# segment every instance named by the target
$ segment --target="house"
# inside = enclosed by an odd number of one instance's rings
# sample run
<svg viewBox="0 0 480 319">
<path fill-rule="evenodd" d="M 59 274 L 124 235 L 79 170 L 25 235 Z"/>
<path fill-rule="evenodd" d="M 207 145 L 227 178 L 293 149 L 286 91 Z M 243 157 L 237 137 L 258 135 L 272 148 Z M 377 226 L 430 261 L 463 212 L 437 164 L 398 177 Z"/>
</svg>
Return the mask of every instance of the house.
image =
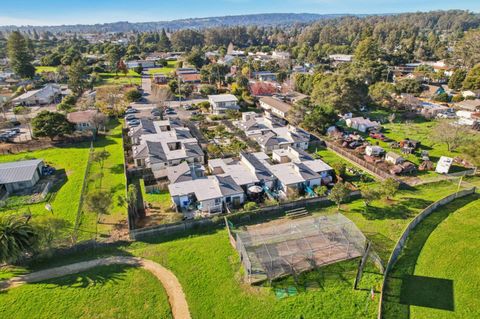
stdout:
<svg viewBox="0 0 480 319">
<path fill-rule="evenodd" d="M 96 130 L 97 126 L 96 120 L 99 114 L 98 110 L 87 110 L 83 111 L 72 112 L 67 114 L 67 120 L 71 123 L 75 125 L 75 129 L 79 131 Z"/>
<path fill-rule="evenodd" d="M 383 154 L 385 152 L 383 148 L 379 146 L 373 145 L 368 145 L 365 149 L 365 154 L 369 156 L 379 156 Z"/>
<path fill-rule="evenodd" d="M 286 119 L 290 110 L 291 110 L 291 105 L 288 104 L 278 99 L 271 97 L 262 97 L 259 101 L 260 107 L 264 109 L 265 110 L 269 110 L 272 114 L 281 118 Z"/>
<path fill-rule="evenodd" d="M 462 96 L 466 99 L 471 98 L 477 99 L 475 98 L 480 98 L 480 90 L 466 90 L 461 92 Z"/>
<path fill-rule="evenodd" d="M 271 115 L 271 113 L 266 113 L 265 116 L 259 116 L 253 112 L 242 113 L 242 120 L 234 122 L 235 126 L 244 131 L 247 137 L 257 142 L 260 146 L 263 152 L 270 153 L 276 149 L 292 147 L 304 150 L 308 148 L 310 138 L 310 134 L 303 130 L 294 126 L 285 124 L 284 120 Z"/>
<path fill-rule="evenodd" d="M 470 111 L 475 112 L 480 111 L 480 99 L 476 99 L 474 100 L 466 100 L 456 103 L 455 106 L 461 109 Z"/>
<path fill-rule="evenodd" d="M 376 129 L 381 128 L 381 126 L 379 122 L 375 121 L 371 121 L 370 119 L 361 117 L 355 117 L 353 118 L 347 118 L 346 121 L 346 125 L 351 128 L 355 129 L 362 132 L 366 132 L 372 129 Z"/>
<path fill-rule="evenodd" d="M 53 84 L 46 84 L 43 88 L 29 91 L 17 97 L 12 100 L 13 104 L 17 106 L 21 105 L 25 106 L 44 105 L 53 103 L 58 100 L 61 95 L 61 89 L 59 85 Z"/>
<path fill-rule="evenodd" d="M 315 160 L 302 150 L 296 150 L 295 148 L 289 147 L 290 148 L 273 151 L 272 158 L 263 152 L 258 152 L 252 154 L 266 169 L 272 173 L 276 180 L 274 188 L 283 197 L 303 192 L 311 192 L 314 187 L 332 182 L 332 168 L 319 159 Z"/>
<path fill-rule="evenodd" d="M 184 83 L 197 84 L 201 83 L 201 75 L 198 73 L 180 73 L 182 74 L 178 74 L 178 79 L 179 77 L 180 81 Z"/>
<path fill-rule="evenodd" d="M 237 97 L 231 94 L 221 94 L 219 95 L 208 95 L 208 99 L 212 108 L 212 113 L 215 114 L 224 114 L 226 111 L 231 110 L 238 111 L 240 108 L 238 104 L 238 100 Z"/>
<path fill-rule="evenodd" d="M 44 161 L 36 159 L 34 160 L 27 160 L 12 162 L 0 163 L 0 193 L 5 191 L 9 193 L 26 189 L 33 187 L 39 180 L 42 174 L 42 169 L 44 166 Z"/>
<path fill-rule="evenodd" d="M 188 164 L 187 162 L 183 162 L 176 166 L 172 166 L 167 168 L 167 175 L 169 182 L 173 184 L 176 183 L 193 180 L 204 177 L 205 169 L 202 164 L 196 163 Z"/>
<path fill-rule="evenodd" d="M 423 85 L 422 88 L 423 88 L 423 92 L 420 95 L 420 97 L 424 98 L 431 99 L 440 94 L 441 94 L 445 93 L 445 89 L 441 86 L 429 85 Z"/>
<path fill-rule="evenodd" d="M 392 152 L 387 152 L 385 156 L 385 162 L 390 163 L 394 165 L 398 165 L 403 163 L 405 161 L 403 157 L 400 155 L 396 153 Z"/>
<path fill-rule="evenodd" d="M 155 65 L 155 61 L 151 60 L 131 60 L 133 61 L 129 61 L 125 62 L 126 65 L 128 69 L 133 69 L 138 67 L 149 68 L 153 68 L 157 65 Z"/>
<path fill-rule="evenodd" d="M 183 162 L 190 164 L 204 162 L 204 153 L 197 141 L 191 134 L 189 129 L 177 122 L 172 120 L 154 121 L 142 119 L 139 126 L 133 129 L 128 133 L 132 141 L 133 158 L 136 166 L 139 168 L 147 168 L 151 169 L 156 179 L 164 178 L 168 176 L 167 168 L 181 164 Z"/>
<path fill-rule="evenodd" d="M 281 51 L 273 51 L 272 53 L 272 57 L 273 59 L 282 60 L 290 60 L 290 54 L 289 52 Z"/>
<path fill-rule="evenodd" d="M 169 192 L 173 202 L 178 210 L 198 210 L 209 214 L 216 213 L 222 213 L 225 205 L 239 206 L 245 202 L 245 195 L 243 189 L 235 183 L 233 179 L 228 176 L 224 177 L 220 176 L 208 176 L 201 178 L 168 185 Z"/>
<path fill-rule="evenodd" d="M 260 71 L 256 72 L 253 72 L 252 77 L 253 75 L 253 78 L 258 80 L 261 81 L 276 82 L 277 78 L 277 74 L 272 72 L 264 71 Z"/>
<path fill-rule="evenodd" d="M 341 54 L 331 54 L 333 55 L 329 55 L 329 59 L 331 60 L 333 65 L 336 66 L 339 64 L 352 62 L 353 58 L 353 55 Z"/>
</svg>

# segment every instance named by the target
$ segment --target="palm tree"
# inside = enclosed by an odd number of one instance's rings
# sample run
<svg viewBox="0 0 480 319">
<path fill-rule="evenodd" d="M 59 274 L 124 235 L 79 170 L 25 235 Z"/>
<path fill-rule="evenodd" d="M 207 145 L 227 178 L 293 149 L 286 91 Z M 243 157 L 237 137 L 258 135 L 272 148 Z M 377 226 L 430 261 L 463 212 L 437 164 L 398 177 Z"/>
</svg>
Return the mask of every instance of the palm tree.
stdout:
<svg viewBox="0 0 480 319">
<path fill-rule="evenodd" d="M 18 259 L 23 254 L 32 250 L 37 242 L 37 235 L 33 226 L 27 223 L 27 222 L 23 217 L 17 216 L 5 216 L 0 218 L 0 263 L 12 262 Z"/>
</svg>

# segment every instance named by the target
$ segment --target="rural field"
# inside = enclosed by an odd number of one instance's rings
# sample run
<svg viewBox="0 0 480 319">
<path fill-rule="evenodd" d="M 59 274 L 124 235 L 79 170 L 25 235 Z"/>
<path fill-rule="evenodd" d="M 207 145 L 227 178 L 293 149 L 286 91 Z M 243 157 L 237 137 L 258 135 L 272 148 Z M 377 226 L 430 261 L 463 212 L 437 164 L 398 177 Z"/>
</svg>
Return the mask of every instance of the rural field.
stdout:
<svg viewBox="0 0 480 319">
<path fill-rule="evenodd" d="M 145 270 L 116 265 L 100 267 L 90 271 L 33 284 L 26 285 L 0 293 L 0 318 L 16 318 L 20 319 L 27 318 L 103 318 L 107 319 L 114 318 L 155 318 L 168 319 L 172 317 L 167 297 L 163 287 L 159 281 L 149 272 Z"/>
<path fill-rule="evenodd" d="M 478 212 L 480 201 L 478 193 L 456 201 L 440 209 L 420 223 L 411 234 L 407 242 L 406 248 L 396 264 L 389 278 L 386 302 L 384 306 L 385 318 L 433 318 L 476 318 L 480 316 L 478 295 L 479 269 L 478 252 L 480 224 L 480 219 Z"/>
</svg>

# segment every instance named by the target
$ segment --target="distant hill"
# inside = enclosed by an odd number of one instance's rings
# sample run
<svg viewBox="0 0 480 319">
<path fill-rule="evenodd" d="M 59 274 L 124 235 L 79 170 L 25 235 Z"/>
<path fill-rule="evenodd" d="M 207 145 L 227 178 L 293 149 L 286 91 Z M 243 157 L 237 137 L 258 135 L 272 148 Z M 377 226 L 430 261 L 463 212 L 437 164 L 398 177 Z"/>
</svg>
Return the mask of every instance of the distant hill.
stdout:
<svg viewBox="0 0 480 319">
<path fill-rule="evenodd" d="M 324 19 L 346 16 L 346 14 L 329 14 L 293 13 L 270 13 L 268 14 L 259 14 L 198 18 L 174 20 L 170 21 L 148 22 L 133 23 L 127 22 L 120 22 L 90 25 L 73 25 L 51 26 L 1 26 L 0 30 L 6 31 L 17 30 L 26 31 L 34 29 L 38 31 L 49 31 L 53 33 L 64 32 L 77 32 L 81 33 L 98 32 L 128 32 L 135 31 L 144 32 L 161 30 L 163 28 L 172 30 L 176 30 L 189 28 L 194 29 L 200 29 L 224 26 L 248 26 L 252 25 L 263 26 L 268 26 L 300 24 L 305 24 Z"/>
</svg>

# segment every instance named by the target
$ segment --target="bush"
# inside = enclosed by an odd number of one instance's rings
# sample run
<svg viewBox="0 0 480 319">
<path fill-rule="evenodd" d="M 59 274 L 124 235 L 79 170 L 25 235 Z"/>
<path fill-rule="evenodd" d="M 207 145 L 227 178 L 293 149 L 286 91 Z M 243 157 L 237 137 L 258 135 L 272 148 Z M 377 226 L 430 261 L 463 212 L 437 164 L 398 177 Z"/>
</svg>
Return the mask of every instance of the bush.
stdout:
<svg viewBox="0 0 480 319">
<path fill-rule="evenodd" d="M 455 103 L 460 102 L 464 100 L 464 97 L 460 94 L 453 96 L 452 101 L 453 102 Z"/>
<path fill-rule="evenodd" d="M 127 91 L 124 96 L 128 103 L 129 102 L 134 102 L 139 100 L 142 98 L 142 94 L 139 90 L 135 89 L 130 89 L 132 90 Z"/>
<path fill-rule="evenodd" d="M 204 96 L 215 94 L 217 93 L 217 90 L 215 86 L 213 85 L 205 84 L 207 85 L 202 85 L 200 88 L 200 93 Z"/>
<path fill-rule="evenodd" d="M 252 211 L 258 208 L 258 204 L 254 202 L 248 202 L 244 204 L 244 210 L 247 211 Z"/>
</svg>

